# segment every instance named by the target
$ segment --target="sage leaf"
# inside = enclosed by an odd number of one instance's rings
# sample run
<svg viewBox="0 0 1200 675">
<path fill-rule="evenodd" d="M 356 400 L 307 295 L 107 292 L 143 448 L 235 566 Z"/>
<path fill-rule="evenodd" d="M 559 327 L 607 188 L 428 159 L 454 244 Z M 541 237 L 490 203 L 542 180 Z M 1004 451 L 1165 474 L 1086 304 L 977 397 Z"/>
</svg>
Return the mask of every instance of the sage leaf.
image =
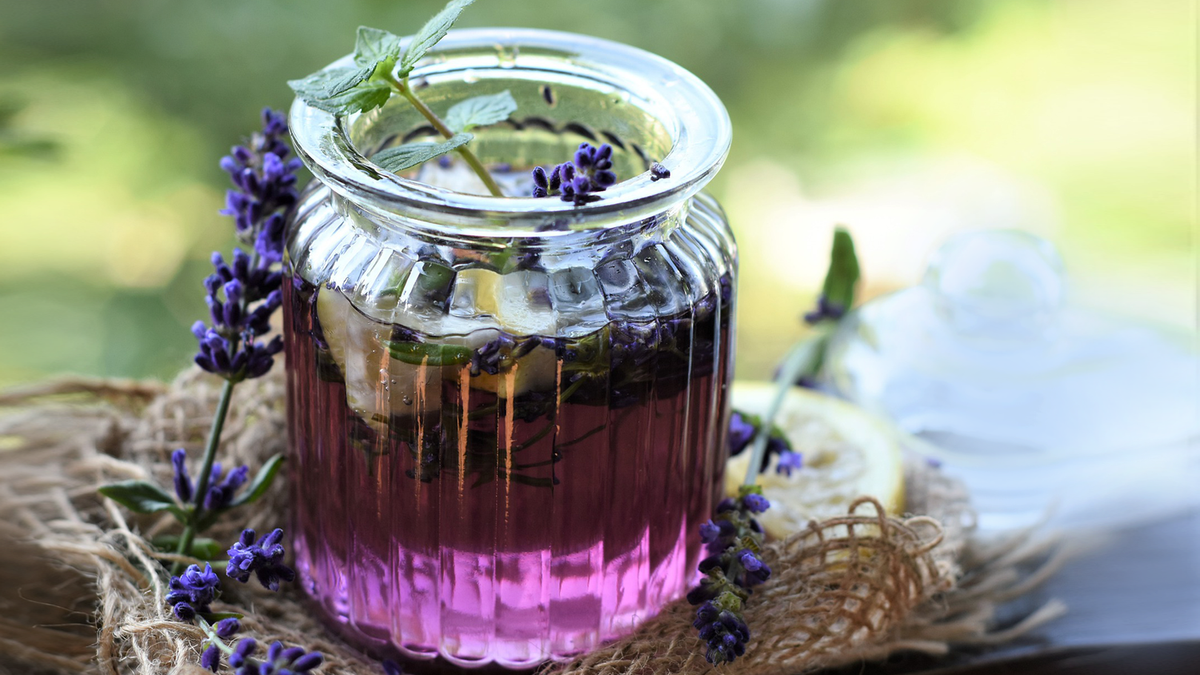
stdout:
<svg viewBox="0 0 1200 675">
<path fill-rule="evenodd" d="M 429 142 L 409 143 L 384 150 L 372 156 L 371 161 L 388 171 L 398 173 L 429 160 L 450 152 L 464 145 L 472 139 L 474 135 L 461 133 L 443 142 Z"/>
<path fill-rule="evenodd" d="M 476 126 L 485 126 L 506 120 L 518 107 L 510 92 L 506 90 L 497 94 L 474 97 L 461 102 L 450 108 L 445 119 L 445 123 L 456 132 L 467 131 Z"/>
<path fill-rule="evenodd" d="M 121 504 L 132 511 L 143 514 L 170 511 L 182 522 L 186 520 L 186 514 L 176 503 L 174 497 L 158 486 L 145 481 L 135 481 L 131 480 L 100 487 L 98 491 L 103 495 Z"/>
<path fill-rule="evenodd" d="M 822 292 L 827 301 L 848 311 L 853 305 L 855 297 L 855 288 L 860 276 L 860 270 L 852 238 L 848 231 L 840 227 L 835 230 L 828 271 L 824 281 Z"/>
<path fill-rule="evenodd" d="M 368 67 L 375 69 L 380 63 L 389 64 L 388 69 L 393 65 L 401 52 L 401 42 L 399 37 L 387 31 L 364 26 L 360 26 L 357 31 L 355 49 L 353 59 L 357 65 L 364 68 Z"/>
<path fill-rule="evenodd" d="M 473 351 L 467 347 L 439 344 L 397 341 L 389 343 L 389 350 L 392 358 L 411 365 L 445 366 L 452 365 L 462 365 L 470 362 Z"/>
<path fill-rule="evenodd" d="M 454 24 L 460 15 L 475 0 L 452 0 L 437 14 L 428 21 L 413 38 L 400 61 L 400 77 L 407 76 L 427 51 L 443 38 Z"/>
<path fill-rule="evenodd" d="M 266 493 L 279 471 L 285 459 L 282 454 L 276 454 L 269 458 L 266 463 L 262 466 L 247 488 L 232 502 L 231 507 L 254 502 L 258 500 Z"/>
</svg>

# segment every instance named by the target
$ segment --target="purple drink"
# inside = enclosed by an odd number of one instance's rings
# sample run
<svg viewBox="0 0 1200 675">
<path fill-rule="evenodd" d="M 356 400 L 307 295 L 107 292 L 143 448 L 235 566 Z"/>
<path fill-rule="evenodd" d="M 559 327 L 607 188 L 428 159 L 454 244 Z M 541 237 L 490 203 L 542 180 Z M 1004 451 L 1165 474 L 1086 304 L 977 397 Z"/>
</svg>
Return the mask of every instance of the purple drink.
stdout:
<svg viewBox="0 0 1200 675">
<path fill-rule="evenodd" d="M 492 330 L 464 336 L 428 335 L 367 317 L 346 298 L 354 292 L 315 287 L 296 276 L 284 285 L 295 546 L 301 581 L 326 616 L 350 636 L 418 660 L 440 656 L 462 667 L 490 663 L 519 668 L 577 654 L 628 631 L 692 585 L 699 551 L 698 524 L 708 518 L 721 481 L 723 450 L 718 440 L 727 421 L 725 390 L 730 369 L 730 285 L 725 278 L 686 311 L 643 322 L 612 320 L 598 330 L 580 337 L 542 336 L 526 338 Z"/>
</svg>

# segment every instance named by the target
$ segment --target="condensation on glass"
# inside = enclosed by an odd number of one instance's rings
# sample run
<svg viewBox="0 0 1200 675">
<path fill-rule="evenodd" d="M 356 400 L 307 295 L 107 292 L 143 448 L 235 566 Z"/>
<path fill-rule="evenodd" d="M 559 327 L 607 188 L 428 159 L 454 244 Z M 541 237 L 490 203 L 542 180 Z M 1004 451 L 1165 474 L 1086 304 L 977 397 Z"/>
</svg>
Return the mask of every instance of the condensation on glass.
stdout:
<svg viewBox="0 0 1200 675">
<path fill-rule="evenodd" d="M 464 668 L 492 663 L 516 669 L 580 653 L 629 631 L 691 586 L 701 549 L 696 528 L 708 517 L 721 485 L 737 271 L 735 243 L 718 205 L 700 191 L 724 161 L 731 135 L 725 110 L 709 89 L 687 71 L 648 53 L 582 36 L 534 31 L 461 31 L 448 37 L 412 77 L 426 102 L 437 112 L 471 96 L 509 90 L 520 106 L 509 122 L 481 130 L 471 145 L 512 198 L 491 198 L 457 157 L 428 164 L 400 178 L 381 171 L 366 158 L 386 146 L 434 137 L 432 129 L 401 99 L 370 113 L 339 119 L 297 102 L 291 110 L 293 140 L 315 178 L 303 196 L 288 230 L 285 320 L 294 545 L 302 586 L 331 625 L 358 643 L 413 660 L 442 658 Z M 611 143 L 620 183 L 581 209 L 555 199 L 528 199 L 530 167 L 564 162 L 582 142 Z M 647 169 L 658 160 L 673 173 L 655 182 Z"/>
</svg>

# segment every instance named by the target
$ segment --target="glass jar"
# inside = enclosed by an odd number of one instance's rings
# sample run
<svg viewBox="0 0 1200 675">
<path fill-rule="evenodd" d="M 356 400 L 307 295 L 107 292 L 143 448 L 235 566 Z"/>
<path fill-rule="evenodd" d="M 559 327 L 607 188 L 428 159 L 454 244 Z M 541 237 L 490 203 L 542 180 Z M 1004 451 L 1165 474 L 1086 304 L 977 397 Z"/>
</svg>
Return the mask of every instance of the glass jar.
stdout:
<svg viewBox="0 0 1200 675">
<path fill-rule="evenodd" d="M 366 158 L 397 143 L 434 137 L 433 131 L 402 97 L 373 112 L 338 119 L 297 100 L 290 113 L 295 148 L 315 177 L 301 198 L 287 233 L 285 317 L 294 545 L 302 586 L 331 624 L 354 641 L 413 660 L 443 658 L 458 666 L 531 667 L 547 659 L 573 656 L 629 631 L 692 585 L 700 552 L 698 526 L 708 518 L 722 483 L 733 349 L 736 248 L 722 211 L 700 191 L 722 165 L 730 142 L 729 118 L 716 96 L 692 74 L 652 54 L 610 42 L 564 33 L 507 29 L 453 32 L 411 76 L 425 102 L 438 113 L 469 97 L 509 90 L 519 106 L 509 121 L 476 131 L 473 149 L 510 196 L 489 197 L 457 156 L 428 163 L 401 178 L 383 171 Z M 567 161 L 581 142 L 612 144 L 619 182 L 587 206 L 531 197 L 531 168 Z M 655 160 L 671 171 L 668 178 L 650 175 Z"/>
</svg>

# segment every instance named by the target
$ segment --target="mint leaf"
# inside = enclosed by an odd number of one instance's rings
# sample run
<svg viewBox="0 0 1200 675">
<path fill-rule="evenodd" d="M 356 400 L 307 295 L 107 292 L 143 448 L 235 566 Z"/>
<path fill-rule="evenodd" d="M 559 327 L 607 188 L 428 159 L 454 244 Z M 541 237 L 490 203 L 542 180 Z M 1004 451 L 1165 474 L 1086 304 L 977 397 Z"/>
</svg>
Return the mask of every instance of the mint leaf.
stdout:
<svg viewBox="0 0 1200 675">
<path fill-rule="evenodd" d="M 126 481 L 119 483 L 102 486 L 97 490 L 103 495 L 119 503 L 137 513 L 154 513 L 164 511 L 169 511 L 182 521 L 186 520 L 186 515 L 176 503 L 174 497 L 158 486 L 144 481 Z"/>
<path fill-rule="evenodd" d="M 282 465 L 285 457 L 281 454 L 276 454 L 267 460 L 245 491 L 232 502 L 231 507 L 256 501 L 264 495 L 273 481 Z"/>
<path fill-rule="evenodd" d="M 450 0 L 443 10 L 430 19 L 413 38 L 400 61 L 400 76 L 404 77 L 411 71 L 428 50 L 443 38 L 461 14 L 475 0 Z"/>
<path fill-rule="evenodd" d="M 506 120 L 518 107 L 509 90 L 497 94 L 474 97 L 461 102 L 450 108 L 445 119 L 445 123 L 456 132 L 466 131 L 476 126 L 485 126 Z"/>
<path fill-rule="evenodd" d="M 430 142 L 410 143 L 395 147 L 386 149 L 372 156 L 371 161 L 388 171 L 398 173 L 444 154 L 448 153 L 464 145 L 472 139 L 473 135 L 460 132 L 450 139 L 439 143 Z"/>
<path fill-rule="evenodd" d="M 357 65 L 364 68 L 369 67 L 374 70 L 380 63 L 387 63 L 394 64 L 401 51 L 401 43 L 399 37 L 387 31 L 364 26 L 360 26 L 357 31 L 354 60 Z"/>
<path fill-rule="evenodd" d="M 288 82 L 289 86 L 303 99 L 308 103 L 312 99 L 328 99 L 344 93 L 357 86 L 368 79 L 374 73 L 374 66 L 357 68 L 346 66 L 325 69 L 312 74 L 300 80 L 293 80 Z"/>
<path fill-rule="evenodd" d="M 390 342 L 388 346 L 392 358 L 408 364 L 434 366 L 461 365 L 469 362 L 473 351 L 469 348 L 465 347 L 431 343 L 403 342 Z"/>
<path fill-rule="evenodd" d="M 860 270 L 852 238 L 847 230 L 839 227 L 835 230 L 828 271 L 824 283 L 822 293 L 827 301 L 848 311 L 853 306 L 855 295 L 855 288 L 860 276 Z"/>
<path fill-rule="evenodd" d="M 334 96 L 326 98 L 305 98 L 305 102 L 314 107 L 336 115 L 345 115 L 361 111 L 368 111 L 383 106 L 390 98 L 392 91 L 388 84 L 371 82 Z"/>
</svg>

